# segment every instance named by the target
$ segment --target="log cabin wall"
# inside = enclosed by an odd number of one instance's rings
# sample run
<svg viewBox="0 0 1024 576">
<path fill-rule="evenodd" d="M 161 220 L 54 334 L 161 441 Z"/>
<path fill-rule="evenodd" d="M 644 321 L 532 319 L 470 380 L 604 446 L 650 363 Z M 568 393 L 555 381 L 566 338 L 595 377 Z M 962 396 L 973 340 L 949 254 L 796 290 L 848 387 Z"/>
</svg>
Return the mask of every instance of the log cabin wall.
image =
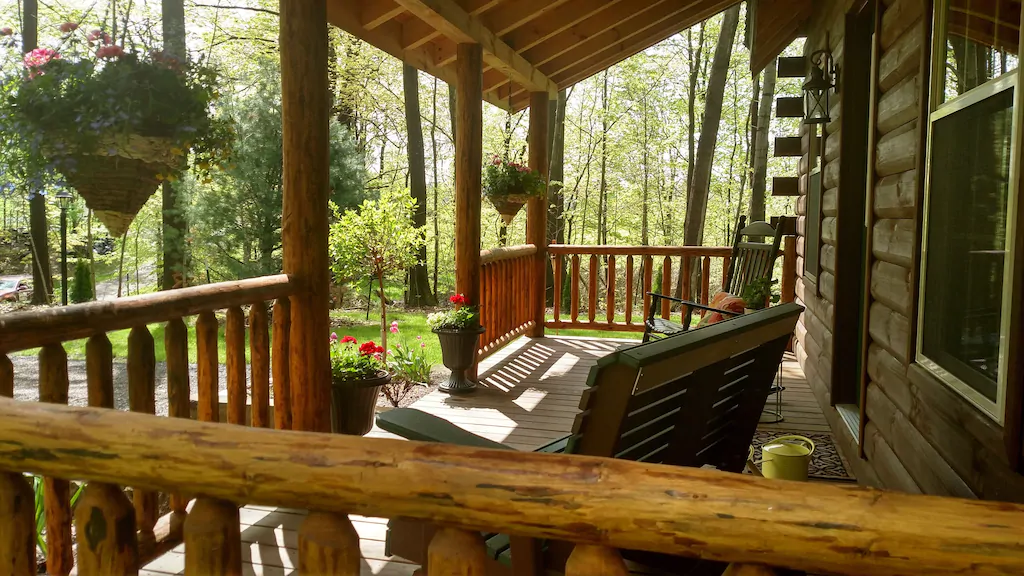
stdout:
<svg viewBox="0 0 1024 576">
<path fill-rule="evenodd" d="M 921 116 L 928 108 L 921 87 L 929 61 L 931 2 L 924 0 L 881 0 L 880 50 L 876 77 L 874 175 L 870 244 L 867 369 L 868 377 L 864 395 L 863 458 L 859 457 L 858 432 L 846 424 L 831 405 L 834 318 L 836 306 L 856 306 L 856 302 L 835 303 L 835 233 L 839 188 L 841 101 L 833 104 L 822 161 L 820 269 L 817 285 L 801 277 L 796 283 L 797 300 L 807 308 L 797 327 L 795 351 L 815 395 L 828 416 L 836 440 L 862 483 L 909 492 L 1018 501 L 1024 500 L 1024 478 L 1010 467 L 1000 426 L 915 362 L 916 285 L 921 236 L 919 218 L 922 188 L 919 184 L 923 153 Z M 841 69 L 844 16 L 854 1 L 833 0 L 820 5 L 808 28 L 806 55 L 823 46 L 826 29 L 836 61 Z M 814 165 L 808 129 L 805 125 L 798 216 L 798 271 L 802 271 L 805 246 L 807 174 Z"/>
</svg>

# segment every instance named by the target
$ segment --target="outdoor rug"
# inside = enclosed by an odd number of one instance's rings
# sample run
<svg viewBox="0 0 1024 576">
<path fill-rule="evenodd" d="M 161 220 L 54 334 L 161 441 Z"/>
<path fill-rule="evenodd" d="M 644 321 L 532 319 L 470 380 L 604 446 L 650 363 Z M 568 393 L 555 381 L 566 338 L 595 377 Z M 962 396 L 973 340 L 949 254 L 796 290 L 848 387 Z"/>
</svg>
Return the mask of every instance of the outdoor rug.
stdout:
<svg viewBox="0 0 1024 576">
<path fill-rule="evenodd" d="M 832 439 L 832 435 L 824 433 L 805 433 L 800 435 L 804 436 L 815 442 L 815 450 L 812 456 L 809 468 L 809 477 L 818 479 L 833 480 L 845 480 L 854 481 L 853 477 L 849 472 Z M 754 454 L 754 460 L 761 460 L 761 445 L 775 438 L 798 433 L 782 431 L 763 431 L 757 430 L 753 438 Z"/>
</svg>

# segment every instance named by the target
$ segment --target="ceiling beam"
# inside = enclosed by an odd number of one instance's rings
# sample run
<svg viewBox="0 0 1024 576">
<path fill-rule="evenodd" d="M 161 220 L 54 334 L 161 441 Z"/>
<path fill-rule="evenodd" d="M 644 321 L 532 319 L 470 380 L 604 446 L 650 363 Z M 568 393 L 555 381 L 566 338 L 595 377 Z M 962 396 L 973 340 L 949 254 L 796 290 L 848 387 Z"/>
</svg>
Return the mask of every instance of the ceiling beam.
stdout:
<svg viewBox="0 0 1024 576">
<path fill-rule="evenodd" d="M 468 13 L 453 0 L 396 0 L 410 12 L 456 43 L 480 43 L 485 53 L 485 59 L 491 66 L 500 70 L 507 74 L 516 82 L 531 91 L 557 92 L 556 85 L 528 61 L 520 55 L 483 24 L 479 17 Z"/>
<path fill-rule="evenodd" d="M 361 3 L 360 16 L 360 22 L 363 28 L 370 30 L 374 29 L 393 19 L 403 13 L 405 9 L 393 0 L 367 0 Z"/>
<path fill-rule="evenodd" d="M 406 24 L 406 30 L 404 36 L 405 48 L 413 48 L 421 46 L 442 36 L 442 33 L 421 20 L 416 20 Z M 471 15 L 478 15 L 495 6 L 499 3 L 499 0 L 459 0 L 459 5 Z M 443 65 L 447 65 L 452 62 L 444 62 Z M 453 55 L 455 48 L 453 44 L 452 50 Z M 454 55 L 451 60 L 454 62 Z"/>
</svg>

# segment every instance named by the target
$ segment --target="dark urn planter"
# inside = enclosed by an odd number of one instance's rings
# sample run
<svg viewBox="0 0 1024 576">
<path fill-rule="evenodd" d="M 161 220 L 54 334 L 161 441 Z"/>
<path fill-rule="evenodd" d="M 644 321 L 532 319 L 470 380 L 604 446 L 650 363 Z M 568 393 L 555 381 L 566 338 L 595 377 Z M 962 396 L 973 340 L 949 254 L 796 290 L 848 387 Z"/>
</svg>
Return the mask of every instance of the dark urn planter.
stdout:
<svg viewBox="0 0 1024 576">
<path fill-rule="evenodd" d="M 391 381 L 391 376 L 385 372 L 381 372 L 375 377 L 360 379 L 333 379 L 331 401 L 332 429 L 334 433 L 362 436 L 369 432 L 374 425 L 376 403 L 382 387 Z"/>
<path fill-rule="evenodd" d="M 479 337 L 485 330 L 481 327 L 466 329 L 443 329 L 433 330 L 438 335 L 442 351 L 443 364 L 452 371 L 448 380 L 439 386 L 439 390 L 453 394 L 457 394 L 470 392 L 476 388 L 476 383 L 466 377 L 466 371 L 475 363 Z"/>
</svg>

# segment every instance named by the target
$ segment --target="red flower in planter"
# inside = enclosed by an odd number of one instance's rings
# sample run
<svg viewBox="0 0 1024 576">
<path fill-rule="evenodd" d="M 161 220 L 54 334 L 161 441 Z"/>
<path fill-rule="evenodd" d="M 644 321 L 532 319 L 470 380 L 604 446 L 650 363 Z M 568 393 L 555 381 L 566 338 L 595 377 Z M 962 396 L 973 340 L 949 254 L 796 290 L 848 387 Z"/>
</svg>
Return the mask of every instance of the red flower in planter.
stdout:
<svg viewBox="0 0 1024 576">
<path fill-rule="evenodd" d="M 343 344 L 352 343 L 357 343 L 357 340 L 353 336 L 347 335 L 341 339 L 341 343 Z"/>
<path fill-rule="evenodd" d="M 449 300 L 452 304 L 459 305 L 464 305 L 468 303 L 467 298 L 462 294 L 458 294 L 451 296 Z"/>
</svg>

